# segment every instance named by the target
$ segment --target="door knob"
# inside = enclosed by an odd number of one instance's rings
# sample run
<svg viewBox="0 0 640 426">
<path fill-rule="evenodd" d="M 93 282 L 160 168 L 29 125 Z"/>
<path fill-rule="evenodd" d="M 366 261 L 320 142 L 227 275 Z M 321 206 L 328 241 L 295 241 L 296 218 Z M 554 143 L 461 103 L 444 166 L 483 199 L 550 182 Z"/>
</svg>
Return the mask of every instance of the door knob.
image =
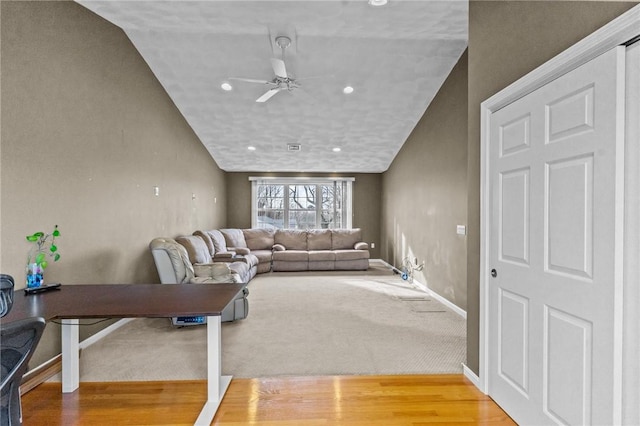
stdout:
<svg viewBox="0 0 640 426">
<path fill-rule="evenodd" d="M 492 269 L 491 272 L 491 276 L 495 278 L 496 276 L 497 278 L 497 273 L 496 269 Z"/>
</svg>

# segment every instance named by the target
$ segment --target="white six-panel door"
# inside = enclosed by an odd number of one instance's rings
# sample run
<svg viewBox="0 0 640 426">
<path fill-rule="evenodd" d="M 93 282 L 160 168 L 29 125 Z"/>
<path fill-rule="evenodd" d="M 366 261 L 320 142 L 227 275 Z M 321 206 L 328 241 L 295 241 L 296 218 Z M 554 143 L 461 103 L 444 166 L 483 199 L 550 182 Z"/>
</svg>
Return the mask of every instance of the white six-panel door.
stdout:
<svg viewBox="0 0 640 426">
<path fill-rule="evenodd" d="M 620 300 L 622 279 L 616 265 L 621 254 L 621 205 L 623 176 L 622 163 L 624 136 L 624 46 L 607 52 L 492 114 L 489 132 L 489 188 L 490 218 L 488 263 L 493 277 L 488 278 L 489 294 L 488 389 L 490 394 L 519 424 L 613 424 L 620 400 L 620 324 L 615 309 Z"/>
</svg>

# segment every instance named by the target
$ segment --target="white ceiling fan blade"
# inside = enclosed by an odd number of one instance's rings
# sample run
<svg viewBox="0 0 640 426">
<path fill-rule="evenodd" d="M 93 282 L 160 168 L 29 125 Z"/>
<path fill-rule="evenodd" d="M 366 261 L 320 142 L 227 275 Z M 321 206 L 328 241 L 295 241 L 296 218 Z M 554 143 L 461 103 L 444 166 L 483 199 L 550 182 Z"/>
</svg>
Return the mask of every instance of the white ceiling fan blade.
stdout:
<svg viewBox="0 0 640 426">
<path fill-rule="evenodd" d="M 276 58 L 271 58 L 271 62 L 275 75 L 279 77 L 286 78 L 288 77 L 284 61 L 281 60 Z"/>
<path fill-rule="evenodd" d="M 271 83 L 270 81 L 253 79 L 241 78 L 230 77 L 229 80 L 234 80 L 246 82 L 263 84 L 267 84 Z"/>
<path fill-rule="evenodd" d="M 257 99 L 256 98 L 256 102 L 260 102 L 261 103 L 265 102 L 281 90 L 280 88 L 273 88 L 275 89 L 271 89 Z"/>
</svg>

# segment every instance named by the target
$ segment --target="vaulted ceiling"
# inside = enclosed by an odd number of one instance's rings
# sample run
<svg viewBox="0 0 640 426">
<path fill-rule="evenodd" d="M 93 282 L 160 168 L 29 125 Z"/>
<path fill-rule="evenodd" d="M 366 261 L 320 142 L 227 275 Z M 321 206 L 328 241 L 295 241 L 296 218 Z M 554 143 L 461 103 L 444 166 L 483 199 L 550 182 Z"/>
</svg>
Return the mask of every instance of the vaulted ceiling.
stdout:
<svg viewBox="0 0 640 426">
<path fill-rule="evenodd" d="M 391 0 L 384 6 L 374 7 L 365 0 L 295 1 L 112 1 L 76 0 L 81 4 L 123 29 L 216 162 L 224 171 L 273 172 L 299 171 L 316 172 L 382 172 L 387 169 L 434 97 L 467 45 L 468 2 L 460 0 L 429 1 Z M 275 39 L 286 35 L 292 42 L 283 52 L 287 76 L 300 86 L 287 91 L 285 82 L 277 93 L 265 102 L 255 101 L 275 85 L 266 83 L 275 79 L 271 58 L 283 59 L 283 53 Z M 233 90 L 225 91 L 220 87 L 225 82 L 231 84 Z M 342 93 L 346 86 L 354 87 L 353 94 Z M 237 80 L 233 78 L 258 79 L 261 83 Z"/>
</svg>

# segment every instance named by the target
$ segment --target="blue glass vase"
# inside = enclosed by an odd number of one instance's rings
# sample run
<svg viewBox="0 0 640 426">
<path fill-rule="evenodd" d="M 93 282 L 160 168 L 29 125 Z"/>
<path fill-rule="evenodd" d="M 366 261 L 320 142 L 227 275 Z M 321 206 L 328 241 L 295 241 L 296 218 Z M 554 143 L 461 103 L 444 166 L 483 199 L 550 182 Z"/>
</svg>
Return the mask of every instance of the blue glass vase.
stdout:
<svg viewBox="0 0 640 426">
<path fill-rule="evenodd" d="M 36 263 L 31 263 L 27 265 L 27 279 L 26 284 L 27 288 L 33 288 L 40 287 L 43 283 L 43 273 L 44 271 L 42 267 Z"/>
</svg>

